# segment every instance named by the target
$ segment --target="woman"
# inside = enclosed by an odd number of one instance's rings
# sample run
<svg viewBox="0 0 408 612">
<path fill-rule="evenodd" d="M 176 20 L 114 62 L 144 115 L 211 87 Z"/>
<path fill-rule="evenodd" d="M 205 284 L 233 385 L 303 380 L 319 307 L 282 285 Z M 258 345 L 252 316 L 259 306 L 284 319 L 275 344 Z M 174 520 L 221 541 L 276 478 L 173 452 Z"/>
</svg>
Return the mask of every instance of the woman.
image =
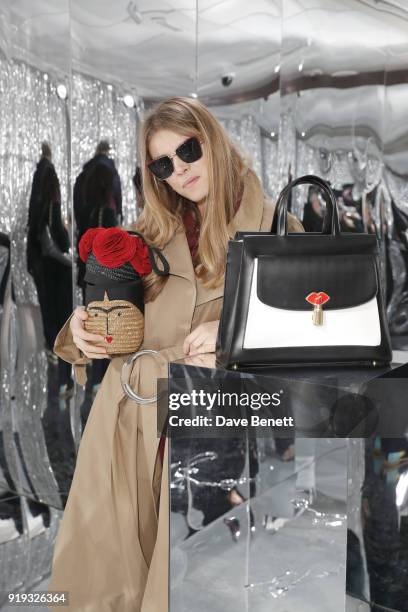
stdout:
<svg viewBox="0 0 408 612">
<path fill-rule="evenodd" d="M 145 333 L 143 347 L 159 351 L 155 357 L 146 356 L 136 362 L 132 372 L 131 386 L 138 395 L 148 397 L 156 393 L 156 378 L 167 376 L 168 362 L 190 355 L 200 355 L 214 351 L 222 301 L 227 241 L 239 230 L 270 230 L 273 208 L 265 199 L 259 180 L 248 167 L 215 118 L 197 100 L 174 98 L 160 104 L 146 119 L 141 132 L 140 149 L 145 205 L 137 227 L 153 245 L 162 248 L 170 266 L 170 275 L 166 281 L 159 279 L 149 286 L 145 315 Z M 72 611 L 165 612 L 168 608 L 168 468 L 163 469 L 158 446 L 155 405 L 139 405 L 125 396 L 119 379 L 124 358 L 116 357 L 111 362 L 91 410 L 79 450 L 76 470 L 54 554 L 53 575 L 49 590 L 70 590 Z M 85 361 L 107 357 L 103 339 L 83 331 L 84 311 L 77 309 L 56 340 L 56 352 L 76 365 L 78 382 L 85 383 Z M 292 217 L 290 231 L 302 231 L 301 224 Z M 165 446 L 163 466 L 169 460 Z"/>
</svg>

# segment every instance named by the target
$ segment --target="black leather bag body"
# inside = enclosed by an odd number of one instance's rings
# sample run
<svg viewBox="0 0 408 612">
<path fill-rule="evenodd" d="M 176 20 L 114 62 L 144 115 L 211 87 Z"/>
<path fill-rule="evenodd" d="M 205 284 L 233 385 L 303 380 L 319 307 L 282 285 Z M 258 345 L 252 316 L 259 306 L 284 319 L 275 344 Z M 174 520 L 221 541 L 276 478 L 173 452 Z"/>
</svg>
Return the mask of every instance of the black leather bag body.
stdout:
<svg viewBox="0 0 408 612">
<path fill-rule="evenodd" d="M 239 233 L 229 242 L 225 280 L 223 306 L 216 346 L 217 364 L 222 367 L 243 369 L 257 366 L 304 365 L 379 365 L 391 361 L 392 353 L 380 282 L 377 236 L 368 234 L 341 233 L 336 198 L 330 187 L 323 179 L 310 175 L 293 180 L 280 194 L 276 207 L 271 232 Z M 301 184 L 315 184 L 325 192 L 327 203 L 322 233 L 288 233 L 287 206 L 291 188 Z"/>
</svg>

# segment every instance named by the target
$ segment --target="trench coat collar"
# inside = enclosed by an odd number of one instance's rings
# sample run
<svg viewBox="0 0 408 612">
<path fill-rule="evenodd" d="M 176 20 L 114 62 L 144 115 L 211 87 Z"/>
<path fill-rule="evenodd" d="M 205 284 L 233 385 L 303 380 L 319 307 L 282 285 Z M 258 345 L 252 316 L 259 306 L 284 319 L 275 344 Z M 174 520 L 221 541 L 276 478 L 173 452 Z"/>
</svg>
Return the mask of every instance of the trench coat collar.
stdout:
<svg viewBox="0 0 408 612">
<path fill-rule="evenodd" d="M 258 178 L 252 170 L 248 169 L 244 176 L 244 188 L 241 203 L 235 215 L 228 225 L 227 229 L 230 239 L 233 239 L 237 231 L 259 231 L 261 227 L 263 215 L 264 197 L 262 186 Z M 197 282 L 200 294 L 208 292 L 207 300 L 203 294 L 197 303 L 222 296 L 223 292 L 223 285 L 219 288 L 207 290 L 201 286 L 200 280 L 196 277 L 184 228 L 179 228 L 171 239 L 163 249 L 163 254 L 168 261 L 170 268 L 170 274 L 185 278 L 195 284 Z"/>
</svg>

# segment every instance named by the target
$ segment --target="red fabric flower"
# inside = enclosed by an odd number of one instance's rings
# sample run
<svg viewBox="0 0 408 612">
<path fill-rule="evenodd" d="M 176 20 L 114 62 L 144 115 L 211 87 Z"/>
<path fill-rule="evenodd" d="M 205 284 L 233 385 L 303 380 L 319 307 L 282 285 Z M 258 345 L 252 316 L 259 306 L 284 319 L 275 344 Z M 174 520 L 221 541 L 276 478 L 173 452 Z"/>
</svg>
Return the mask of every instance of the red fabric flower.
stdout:
<svg viewBox="0 0 408 612">
<path fill-rule="evenodd" d="M 86 231 L 81 238 L 79 244 L 79 255 L 82 260 L 85 264 L 92 250 L 93 243 L 95 236 L 100 232 L 105 230 L 102 228 L 91 228 Z"/>
<path fill-rule="evenodd" d="M 90 228 L 82 237 L 79 244 L 79 254 L 82 261 L 86 262 L 91 252 L 92 252 L 100 264 L 109 268 L 118 268 L 129 262 L 139 275 L 145 275 L 151 273 L 152 269 L 149 257 L 149 251 L 147 246 L 142 239 L 116 227 L 110 228 Z"/>
<path fill-rule="evenodd" d="M 136 243 L 128 233 L 120 228 L 113 227 L 106 229 L 95 237 L 93 244 L 93 253 L 100 264 L 110 268 L 118 268 L 131 260 L 135 256 L 136 250 Z"/>
<path fill-rule="evenodd" d="M 134 257 L 130 261 L 133 268 L 142 276 L 148 274 L 152 271 L 152 268 L 149 257 L 149 253 L 147 245 L 138 237 L 132 237 L 136 244 L 136 251 Z"/>
<path fill-rule="evenodd" d="M 104 229 L 99 229 L 93 238 L 92 251 L 99 263 L 109 268 L 118 268 L 129 262 L 138 274 L 145 275 L 151 272 L 152 268 L 150 263 L 148 247 L 141 238 L 129 234 L 126 231 L 119 228 L 108 228 Z"/>
</svg>

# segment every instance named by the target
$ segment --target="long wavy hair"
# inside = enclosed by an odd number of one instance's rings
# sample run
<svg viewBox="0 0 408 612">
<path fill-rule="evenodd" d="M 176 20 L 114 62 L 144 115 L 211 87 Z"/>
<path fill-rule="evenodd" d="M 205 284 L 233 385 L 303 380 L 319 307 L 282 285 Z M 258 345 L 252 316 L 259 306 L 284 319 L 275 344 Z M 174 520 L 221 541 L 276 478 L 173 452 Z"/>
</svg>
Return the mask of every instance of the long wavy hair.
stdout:
<svg viewBox="0 0 408 612">
<path fill-rule="evenodd" d="M 215 287 L 223 282 L 228 235 L 227 226 L 233 216 L 242 193 L 243 177 L 247 167 L 245 161 L 220 124 L 215 118 L 198 100 L 181 97 L 175 97 L 162 102 L 150 112 L 143 123 L 140 135 L 139 143 L 144 199 L 144 208 L 137 222 L 137 227 L 151 244 L 161 248 L 169 241 L 182 224 L 182 216 L 188 206 L 193 204 L 173 190 L 166 182 L 157 180 L 149 171 L 147 165 L 151 159 L 149 152 L 149 144 L 153 135 L 160 130 L 169 130 L 186 137 L 196 136 L 203 144 L 203 149 L 208 170 L 209 192 L 207 198 L 204 216 L 201 223 L 197 259 L 195 263 L 195 271 L 206 287 Z M 163 283 L 158 280 L 155 295 Z"/>
</svg>

